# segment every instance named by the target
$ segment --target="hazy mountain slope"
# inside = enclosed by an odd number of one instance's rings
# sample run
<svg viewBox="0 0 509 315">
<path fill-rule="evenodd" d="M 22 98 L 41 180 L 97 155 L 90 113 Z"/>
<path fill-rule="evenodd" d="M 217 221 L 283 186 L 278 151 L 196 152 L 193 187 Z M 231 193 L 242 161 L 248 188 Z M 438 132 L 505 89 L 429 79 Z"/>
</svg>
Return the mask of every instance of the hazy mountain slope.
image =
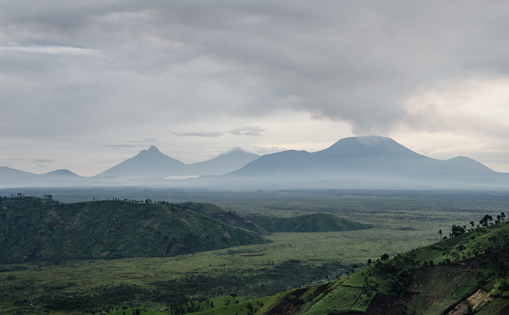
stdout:
<svg viewBox="0 0 509 315">
<path fill-rule="evenodd" d="M 240 150 L 235 150 L 212 159 L 207 161 L 190 164 L 187 165 L 186 171 L 186 175 L 219 175 L 229 173 L 243 167 L 249 163 L 259 158 L 260 156 L 256 154 L 246 152 L 239 149 Z"/>
<path fill-rule="evenodd" d="M 75 178 L 80 176 L 76 174 L 75 173 L 66 169 L 60 169 L 58 170 L 52 171 L 45 174 L 44 175 L 44 176 L 67 177 L 71 178 L 73 177 Z"/>
<path fill-rule="evenodd" d="M 241 150 L 236 150 L 206 161 L 192 164 L 186 164 L 161 153 L 155 146 L 151 146 L 148 150 L 142 150 L 135 156 L 95 176 L 98 177 L 131 177 L 136 178 L 158 177 L 160 178 L 174 176 L 187 176 L 216 175 L 225 174 L 240 168 L 259 157 L 258 155 L 245 152 Z"/>
<path fill-rule="evenodd" d="M 5 263 L 38 260 L 85 259 L 105 257 L 112 258 L 133 257 L 169 256 L 200 251 L 217 249 L 240 245 L 254 244 L 266 242 L 261 236 L 253 232 L 227 225 L 182 207 L 175 207 L 168 204 L 144 203 L 124 201 L 99 201 L 63 204 L 56 201 L 31 197 L 0 198 L 0 247 L 2 251 L 0 262 Z"/>
<path fill-rule="evenodd" d="M 155 185 L 173 187 L 234 189 L 373 189 L 509 189 L 509 174 L 496 172 L 478 162 L 465 157 L 459 157 L 448 160 L 438 160 L 424 156 L 412 151 L 389 138 L 371 136 L 369 137 L 353 137 L 342 139 L 325 149 L 314 153 L 291 150 L 265 155 L 260 157 L 239 150 L 228 153 L 207 161 L 187 165 L 162 153 L 154 146 L 91 178 L 78 177 L 68 170 L 59 170 L 43 175 L 39 175 L 18 171 L 4 167 L 0 168 L 0 187 L 81 186 L 99 185 L 118 186 L 128 185 L 133 186 Z M 186 180 L 171 180 L 166 178 L 174 176 L 196 176 L 208 175 Z"/>
<path fill-rule="evenodd" d="M 299 288 L 295 290 L 283 292 L 264 301 L 254 314 L 258 315 L 293 314 L 343 314 L 347 315 L 362 314 L 370 315 L 387 314 L 395 315 L 412 314 L 442 314 L 446 315 L 477 314 L 483 315 L 494 314 L 509 314 L 509 281 L 506 276 L 509 271 L 509 221 L 483 227 L 478 227 L 473 231 L 464 233 L 456 228 L 452 230 L 457 235 L 437 243 L 391 257 L 384 255 L 374 261 L 368 260 L 369 266 L 355 273 L 324 284 Z M 242 314 L 249 310 L 256 301 L 202 312 L 195 314 Z"/>
<path fill-rule="evenodd" d="M 272 233 L 287 232 L 318 232 L 341 231 L 346 231 L 371 228 L 371 226 L 340 218 L 330 214 L 326 214 L 319 213 L 286 218 L 257 215 L 245 217 L 259 226 Z"/>
<path fill-rule="evenodd" d="M 35 174 L 28 172 L 21 171 L 6 167 L 0 167 L 0 187 L 35 187 L 46 186 L 50 187 L 61 186 L 85 186 L 89 184 L 88 179 L 80 176 L 70 171 L 62 169 L 43 174 Z"/>
<path fill-rule="evenodd" d="M 252 162 L 251 162 L 242 168 L 227 175 L 228 176 L 262 176 L 287 175 L 293 173 L 306 171 L 313 166 L 310 157 L 311 153 L 304 151 L 287 150 L 289 151 L 286 151 L 265 155 Z"/>
<path fill-rule="evenodd" d="M 162 153 L 154 146 L 152 146 L 147 150 L 142 150 L 135 156 L 122 162 L 99 174 L 95 177 L 106 177 L 110 176 L 115 177 L 165 177 L 185 174 L 185 164 Z"/>
<path fill-rule="evenodd" d="M 389 138 L 372 136 L 368 137 L 354 137 L 342 139 L 326 149 L 313 153 L 291 150 L 263 156 L 240 169 L 216 180 L 225 184 L 240 182 L 241 177 L 245 184 L 251 182 L 256 187 L 308 188 L 319 187 L 352 188 L 421 188 L 427 186 L 447 188 L 454 188 L 477 187 L 503 185 L 508 186 L 509 182 L 504 174 L 498 173 L 471 159 L 460 157 L 446 161 L 429 158 L 412 151 Z"/>
<path fill-rule="evenodd" d="M 1 180 L 0 184 L 4 184 L 12 183 L 13 186 L 19 183 L 23 183 L 28 181 L 35 180 L 39 177 L 35 174 L 14 169 L 7 167 L 0 167 L 0 180 Z"/>
</svg>

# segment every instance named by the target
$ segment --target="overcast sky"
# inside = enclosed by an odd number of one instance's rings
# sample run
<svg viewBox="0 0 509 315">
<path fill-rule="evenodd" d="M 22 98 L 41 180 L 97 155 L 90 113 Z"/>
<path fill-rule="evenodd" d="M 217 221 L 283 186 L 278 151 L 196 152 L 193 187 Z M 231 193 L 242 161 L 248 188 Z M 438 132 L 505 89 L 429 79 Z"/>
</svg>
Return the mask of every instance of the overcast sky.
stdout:
<svg viewBox="0 0 509 315">
<path fill-rule="evenodd" d="M 47 0 L 0 0 L 0 165 L 37 173 L 66 168 L 84 176 L 92 176 L 155 144 L 164 153 L 187 163 L 206 160 L 237 147 L 260 154 L 290 149 L 318 151 L 345 137 L 363 135 L 388 136 L 415 151 L 434 158 L 445 159 L 461 155 L 471 157 L 498 171 L 509 171 L 509 0 L 395 1 L 298 1 L 294 0 L 218 1 L 109 0 L 87 1 Z"/>
</svg>

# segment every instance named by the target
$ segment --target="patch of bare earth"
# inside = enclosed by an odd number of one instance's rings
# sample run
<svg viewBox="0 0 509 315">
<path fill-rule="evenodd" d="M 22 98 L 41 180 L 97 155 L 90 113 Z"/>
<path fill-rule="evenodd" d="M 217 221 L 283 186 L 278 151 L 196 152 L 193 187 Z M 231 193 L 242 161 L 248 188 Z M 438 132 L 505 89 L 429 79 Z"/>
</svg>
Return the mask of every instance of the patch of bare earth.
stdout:
<svg viewBox="0 0 509 315">
<path fill-rule="evenodd" d="M 490 302 L 494 299 L 488 295 L 487 296 L 487 292 L 479 288 L 476 292 L 471 295 L 466 299 L 457 305 L 454 309 L 447 313 L 447 315 L 460 315 L 465 314 L 468 312 L 469 306 L 473 309 L 480 305 L 481 303 L 486 302 Z"/>
<path fill-rule="evenodd" d="M 271 309 L 269 311 L 266 315 L 290 315 L 295 313 L 299 310 L 301 305 L 307 301 L 296 297 L 302 296 L 308 289 L 307 288 L 303 288 L 294 291 L 288 296 L 283 299 Z M 293 296 L 295 298 L 289 298 Z"/>
</svg>

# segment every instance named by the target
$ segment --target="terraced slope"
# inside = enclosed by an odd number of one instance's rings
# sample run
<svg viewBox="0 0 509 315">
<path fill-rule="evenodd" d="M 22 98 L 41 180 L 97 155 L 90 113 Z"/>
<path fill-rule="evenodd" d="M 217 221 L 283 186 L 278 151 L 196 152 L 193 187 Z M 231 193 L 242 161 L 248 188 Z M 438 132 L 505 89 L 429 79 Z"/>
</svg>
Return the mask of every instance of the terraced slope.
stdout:
<svg viewBox="0 0 509 315">
<path fill-rule="evenodd" d="M 509 222 L 501 222 L 500 217 L 495 224 L 480 220 L 480 225 L 467 232 L 463 231 L 464 227 L 453 229 L 450 237 L 432 245 L 420 248 L 389 258 L 386 254 L 374 261 L 369 260 L 367 267 L 352 275 L 340 278 L 332 282 L 284 292 L 265 300 L 263 306 L 253 311 L 247 310 L 245 306 L 239 305 L 209 310 L 194 314 L 256 314 L 260 315 L 287 314 L 344 314 L 348 315 L 369 314 L 424 314 L 428 315 L 491 314 L 509 314 L 509 226 Z"/>
</svg>

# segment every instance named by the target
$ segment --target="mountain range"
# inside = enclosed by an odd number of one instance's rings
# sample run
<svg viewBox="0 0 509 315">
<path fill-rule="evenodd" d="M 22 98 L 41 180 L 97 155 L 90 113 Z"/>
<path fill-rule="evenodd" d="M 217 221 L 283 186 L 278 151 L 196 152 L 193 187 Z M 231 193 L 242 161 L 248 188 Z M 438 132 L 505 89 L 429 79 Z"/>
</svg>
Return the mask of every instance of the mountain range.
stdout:
<svg viewBox="0 0 509 315">
<path fill-rule="evenodd" d="M 188 176 L 219 175 L 229 173 L 242 167 L 260 156 L 240 150 L 234 150 L 207 161 L 190 164 L 186 164 L 161 153 L 155 146 L 151 146 L 148 150 L 142 150 L 135 156 L 95 176 L 98 177 L 119 177 L 140 178 L 155 177 Z"/>
<path fill-rule="evenodd" d="M 66 170 L 60 170 L 41 175 L 37 175 L 0 166 L 0 186 L 9 187 L 31 186 L 130 185 L 155 185 L 177 187 L 189 187 L 231 189 L 320 189 L 327 188 L 350 189 L 422 189 L 439 188 L 462 189 L 504 189 L 509 187 L 509 174 L 496 172 L 476 161 L 466 157 L 458 157 L 447 160 L 433 159 L 417 153 L 386 137 L 371 136 L 343 138 L 324 150 L 313 152 L 291 150 L 260 156 L 239 150 L 232 151 L 207 161 L 193 164 L 185 164 L 162 153 L 154 146 L 91 178 L 84 178 Z M 195 178 L 181 179 L 187 177 L 199 177 Z"/>
<path fill-rule="evenodd" d="M 427 186 L 433 187 L 452 188 L 503 186 L 509 184 L 509 174 L 496 172 L 476 161 L 466 157 L 458 157 L 447 160 L 433 159 L 417 153 L 386 137 L 368 136 L 370 137 L 351 137 L 340 140 L 328 148 L 314 153 L 291 150 L 265 155 L 238 170 L 221 177 L 222 183 L 238 182 L 241 177 L 245 183 L 257 184 L 268 183 L 275 188 L 302 188 L 325 187 L 356 188 L 423 188 Z"/>
</svg>

